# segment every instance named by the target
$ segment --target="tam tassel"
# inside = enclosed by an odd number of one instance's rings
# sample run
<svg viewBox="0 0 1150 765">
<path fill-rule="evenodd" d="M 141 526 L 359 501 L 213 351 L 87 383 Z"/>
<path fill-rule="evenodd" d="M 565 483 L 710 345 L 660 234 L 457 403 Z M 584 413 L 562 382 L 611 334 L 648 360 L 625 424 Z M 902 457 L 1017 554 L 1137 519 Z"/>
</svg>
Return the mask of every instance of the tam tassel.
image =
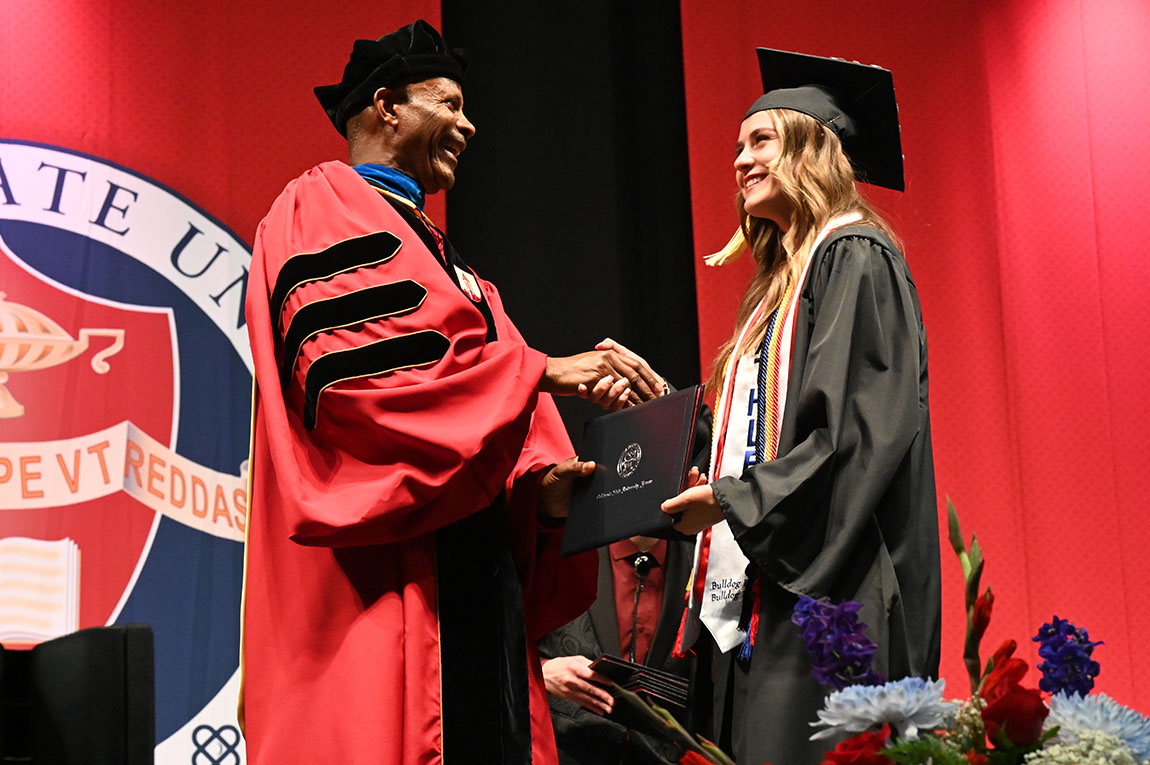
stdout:
<svg viewBox="0 0 1150 765">
<path fill-rule="evenodd" d="M 685 634 L 687 630 L 687 624 L 690 616 L 689 599 L 684 608 L 672 651 L 673 658 L 685 658 L 687 650 L 685 643 Z"/>
<path fill-rule="evenodd" d="M 738 660 L 745 662 L 750 660 L 755 642 L 755 637 L 759 628 L 760 610 L 761 576 L 755 576 L 748 587 L 751 601 L 749 616 L 746 625 L 746 634 L 742 645 L 737 655 Z"/>
<path fill-rule="evenodd" d="M 719 251 L 705 257 L 704 260 L 705 264 L 712 267 L 725 265 L 738 259 L 746 250 L 748 246 L 741 227 L 734 232 L 734 234 L 726 245 Z"/>
<path fill-rule="evenodd" d="M 710 552 L 711 528 L 706 528 L 698 537 L 696 553 L 697 557 L 696 567 L 688 581 L 685 592 L 683 613 L 672 652 L 674 658 L 684 658 L 688 649 L 693 645 L 697 637 L 697 631 L 688 636 L 688 631 L 692 626 L 698 630 L 698 608 L 702 601 Z M 694 625 L 688 624 L 694 619 Z"/>
</svg>

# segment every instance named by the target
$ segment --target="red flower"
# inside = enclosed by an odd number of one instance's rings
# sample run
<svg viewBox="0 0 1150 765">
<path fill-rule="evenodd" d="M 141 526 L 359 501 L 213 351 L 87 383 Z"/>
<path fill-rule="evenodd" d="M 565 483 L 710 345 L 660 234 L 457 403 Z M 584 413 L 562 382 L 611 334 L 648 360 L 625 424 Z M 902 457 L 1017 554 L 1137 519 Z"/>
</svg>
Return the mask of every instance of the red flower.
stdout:
<svg viewBox="0 0 1150 765">
<path fill-rule="evenodd" d="M 978 597 L 974 605 L 972 623 L 972 635 L 976 641 L 981 639 L 988 627 L 991 616 L 994 601 L 994 597 L 989 587 L 988 587 L 982 596 Z"/>
<path fill-rule="evenodd" d="M 982 715 L 989 739 L 996 744 L 1001 734 L 1005 734 L 1012 745 L 1027 746 L 1034 743 L 1040 738 L 1043 723 L 1049 712 L 1038 690 L 1020 687 L 1019 683 L 1029 667 L 1024 660 L 1011 658 L 1016 646 L 1015 641 L 1006 641 L 995 655 L 993 668 L 984 683 L 980 694 L 987 703 Z"/>
<path fill-rule="evenodd" d="M 972 751 L 966 753 L 966 758 L 969 765 L 989 765 L 989 760 L 987 756 L 972 750 Z"/>
<path fill-rule="evenodd" d="M 822 765 L 894 765 L 890 759 L 879 753 L 887 745 L 891 732 L 889 725 L 884 725 L 878 732 L 863 732 L 840 743 L 833 751 L 826 754 Z"/>
<path fill-rule="evenodd" d="M 997 668 L 1007 659 L 1011 657 L 1016 649 L 1016 641 L 1012 639 L 1008 639 L 999 647 L 992 657 L 993 667 Z"/>
<path fill-rule="evenodd" d="M 681 765 L 712 765 L 711 761 L 693 750 L 688 750 L 679 761 Z"/>
</svg>

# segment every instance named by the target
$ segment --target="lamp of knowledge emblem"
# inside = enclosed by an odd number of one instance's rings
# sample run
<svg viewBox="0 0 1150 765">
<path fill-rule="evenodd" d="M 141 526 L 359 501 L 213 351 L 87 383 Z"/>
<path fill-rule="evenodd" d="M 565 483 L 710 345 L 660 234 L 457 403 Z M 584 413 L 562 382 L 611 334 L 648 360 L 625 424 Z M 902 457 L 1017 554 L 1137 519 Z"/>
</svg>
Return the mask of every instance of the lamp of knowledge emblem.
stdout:
<svg viewBox="0 0 1150 765">
<path fill-rule="evenodd" d="M 635 472 L 639 465 L 642 457 L 642 451 L 639 443 L 632 443 L 625 447 L 617 463 L 617 472 L 621 478 L 628 478 Z"/>
<path fill-rule="evenodd" d="M 24 407 L 15 400 L 5 387 L 9 373 L 42 369 L 66 362 L 87 350 L 91 337 L 107 337 L 113 340 L 111 345 L 97 353 L 91 360 L 92 369 L 99 374 L 106 374 L 110 368 L 106 360 L 124 347 L 124 329 L 81 329 L 79 341 L 74 339 L 52 320 L 37 311 L 18 304 L 5 302 L 6 294 L 0 291 L 0 418 L 14 418 L 24 414 Z"/>
</svg>

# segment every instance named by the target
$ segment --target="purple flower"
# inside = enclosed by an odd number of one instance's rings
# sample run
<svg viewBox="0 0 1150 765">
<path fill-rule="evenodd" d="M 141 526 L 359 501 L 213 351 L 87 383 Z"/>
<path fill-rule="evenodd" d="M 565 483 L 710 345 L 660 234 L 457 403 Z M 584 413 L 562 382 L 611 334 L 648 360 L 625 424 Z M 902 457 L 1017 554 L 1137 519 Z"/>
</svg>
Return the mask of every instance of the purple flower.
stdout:
<svg viewBox="0 0 1150 765">
<path fill-rule="evenodd" d="M 801 595 L 792 615 L 792 622 L 797 625 L 809 656 L 812 676 L 822 685 L 832 685 L 840 690 L 852 684 L 874 685 L 883 683 L 885 679 L 870 667 L 876 650 L 875 644 L 863 634 L 866 626 L 859 621 L 857 613 L 862 605 L 852 601 L 846 601 L 836 607 L 827 598 L 815 599 Z"/>
<path fill-rule="evenodd" d="M 1054 616 L 1053 621 L 1042 625 L 1033 640 L 1040 643 L 1039 656 L 1046 661 L 1036 666 L 1044 674 L 1039 683 L 1040 689 L 1053 694 L 1062 693 L 1086 696 L 1094 686 L 1094 679 L 1100 672 L 1100 665 L 1091 658 L 1094 647 L 1103 643 L 1090 641 L 1086 628 L 1078 628 L 1071 622 Z"/>
</svg>

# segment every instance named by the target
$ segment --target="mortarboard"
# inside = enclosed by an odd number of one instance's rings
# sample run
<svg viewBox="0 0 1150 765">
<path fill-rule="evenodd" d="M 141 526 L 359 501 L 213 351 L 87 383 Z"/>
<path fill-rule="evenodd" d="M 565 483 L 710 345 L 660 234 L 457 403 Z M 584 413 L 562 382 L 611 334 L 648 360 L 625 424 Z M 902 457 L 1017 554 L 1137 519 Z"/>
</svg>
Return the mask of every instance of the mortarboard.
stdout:
<svg viewBox="0 0 1150 765">
<path fill-rule="evenodd" d="M 839 137 L 860 181 L 899 191 L 905 190 L 898 112 L 891 72 L 881 67 L 766 48 L 758 48 L 757 53 L 765 95 L 756 100 L 745 116 L 767 109 L 785 108 L 801 112 L 820 121 Z"/>
<path fill-rule="evenodd" d="M 743 118 L 768 109 L 791 109 L 815 118 L 837 135 L 853 165 L 856 180 L 899 191 L 905 190 L 899 121 L 891 72 L 881 67 L 767 48 L 756 48 L 765 93 L 754 102 Z M 736 260 L 747 245 L 740 227 L 725 247 L 705 258 L 706 265 L 719 266 Z"/>
<path fill-rule="evenodd" d="M 377 90 L 407 80 L 447 77 L 461 83 L 467 67 L 467 59 L 461 50 L 451 48 L 437 30 L 421 18 L 408 26 L 374 40 L 356 40 L 340 83 L 314 88 L 314 93 L 335 127 L 346 138 L 347 121 L 370 104 Z"/>
</svg>

